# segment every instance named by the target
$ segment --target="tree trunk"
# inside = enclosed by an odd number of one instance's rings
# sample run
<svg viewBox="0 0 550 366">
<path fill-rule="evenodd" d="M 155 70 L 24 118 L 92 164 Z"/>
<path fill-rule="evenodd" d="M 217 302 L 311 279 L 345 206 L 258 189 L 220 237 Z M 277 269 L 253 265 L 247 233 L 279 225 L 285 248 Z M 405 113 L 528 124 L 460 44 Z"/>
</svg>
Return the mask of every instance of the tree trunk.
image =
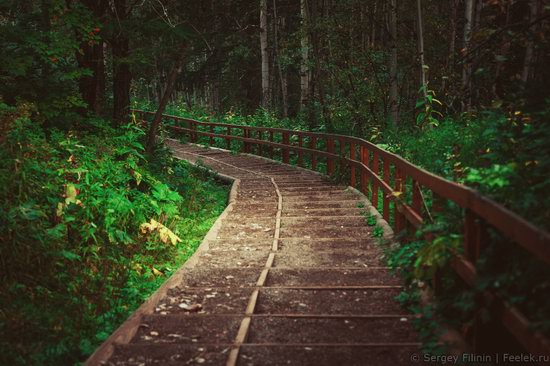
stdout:
<svg viewBox="0 0 550 366">
<path fill-rule="evenodd" d="M 421 4 L 421 0 L 417 0 L 417 14 L 418 36 L 418 48 L 420 67 L 420 76 L 422 92 L 425 99 L 427 96 L 427 86 L 426 71 L 427 67 L 425 64 L 424 48 L 423 27 L 422 11 Z"/>
<path fill-rule="evenodd" d="M 130 107 L 130 87 L 132 78 L 129 61 L 129 39 L 125 30 L 120 28 L 118 32 L 114 36 L 112 42 L 113 68 L 113 117 L 116 122 L 121 123 L 127 119 Z M 114 9 L 115 15 L 118 19 L 120 25 L 126 19 L 128 12 L 126 0 L 114 0 Z"/>
<path fill-rule="evenodd" d="M 471 86 L 472 68 L 472 64 L 471 55 L 469 55 L 470 50 L 471 36 L 472 31 L 473 5 L 474 0 L 465 0 L 465 13 L 464 36 L 463 43 L 464 41 L 463 53 L 464 51 L 464 61 L 462 77 L 463 99 L 463 111 L 469 111 L 471 108 Z"/>
<path fill-rule="evenodd" d="M 449 48 L 446 66 L 446 74 L 442 80 L 442 91 L 444 94 L 447 87 L 447 80 L 453 72 L 455 60 L 456 39 L 457 29 L 457 16 L 458 0 L 450 0 L 451 4 L 451 29 L 449 37 Z"/>
<path fill-rule="evenodd" d="M 531 25 L 529 29 L 528 41 L 526 46 L 524 58 L 523 67 L 521 78 L 521 86 L 524 91 L 529 80 L 532 70 L 534 51 L 534 40 L 535 26 Z M 538 16 L 539 0 L 529 0 L 529 23 L 531 24 L 535 21 Z"/>
<path fill-rule="evenodd" d="M 94 113 L 101 114 L 105 93 L 105 57 L 104 50 L 105 42 L 101 40 L 96 44 L 90 44 L 87 42 L 83 42 L 80 47 L 83 52 L 81 53 L 77 52 L 76 57 L 79 67 L 89 69 L 93 75 L 87 76 L 83 76 L 79 81 L 79 88 L 82 99 Z M 102 18 L 105 14 L 107 10 L 106 1 L 94 1 L 88 0 L 83 3 L 93 14 L 98 19 Z"/>
<path fill-rule="evenodd" d="M 177 59 L 171 69 L 166 82 L 166 86 L 157 110 L 148 132 L 147 137 L 147 144 L 146 149 L 148 153 L 153 153 L 157 131 L 161 123 L 163 113 L 173 91 L 176 81 L 178 75 L 185 59 L 186 52 L 186 45 L 183 44 Z"/>
<path fill-rule="evenodd" d="M 397 127 L 399 122 L 398 103 L 398 99 L 397 62 L 397 0 L 391 0 L 390 5 L 390 30 L 391 44 L 390 67 L 390 100 L 391 120 L 393 127 Z"/>
<path fill-rule="evenodd" d="M 371 37 L 370 35 L 371 40 L 370 47 L 373 48 L 375 47 L 376 35 L 376 21 L 375 23 L 377 12 L 377 6 L 378 2 L 379 1 L 375 0 L 373 6 L 372 14 L 371 19 Z"/>
<path fill-rule="evenodd" d="M 269 56 L 268 43 L 268 33 L 267 10 L 267 0 L 260 0 L 260 39 L 261 53 L 262 95 L 262 107 L 268 109 L 271 103 L 270 90 Z"/>
<path fill-rule="evenodd" d="M 301 55 L 300 76 L 301 96 L 300 101 L 301 109 L 307 108 L 309 100 L 309 60 L 308 19 L 307 0 L 300 0 L 301 18 Z"/>
<path fill-rule="evenodd" d="M 278 35 L 279 32 L 277 10 L 277 1 L 273 0 L 273 9 L 274 17 L 273 21 L 274 27 L 274 51 L 278 69 L 278 73 L 280 81 L 281 90 L 282 108 L 282 114 L 283 118 L 288 118 L 288 87 L 287 80 L 285 76 L 285 71 L 283 71 L 282 66 L 280 60 L 279 52 Z"/>
</svg>

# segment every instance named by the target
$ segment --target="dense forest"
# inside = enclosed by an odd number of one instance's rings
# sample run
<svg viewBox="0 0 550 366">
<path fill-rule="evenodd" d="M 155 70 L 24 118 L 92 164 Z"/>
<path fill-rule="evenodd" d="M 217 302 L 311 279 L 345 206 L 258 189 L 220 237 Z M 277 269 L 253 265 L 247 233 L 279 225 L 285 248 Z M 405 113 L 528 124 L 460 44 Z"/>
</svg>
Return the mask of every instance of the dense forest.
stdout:
<svg viewBox="0 0 550 366">
<path fill-rule="evenodd" d="M 543 228 L 550 229 L 550 31 L 550 6 L 546 0 L 228 0 L 224 1 L 128 0 L 0 0 L 0 328 L 0 364 L 68 365 L 82 361 L 167 277 L 188 257 L 225 204 L 227 188 L 212 179 L 208 173 L 173 159 L 156 138 L 162 111 L 203 120 L 338 133 L 362 137 L 440 176 L 478 189 Z M 549 333 L 548 309 L 537 310 L 549 285 L 546 269 L 521 258 L 519 267 L 488 263 L 506 274 L 497 279 L 515 300 L 537 314 L 540 329 Z M 135 123 L 131 108 L 147 109 L 160 114 L 149 129 Z M 454 296 L 445 299 L 451 317 L 468 312 L 471 303 L 465 299 L 453 309 Z M 414 252 L 394 253 L 393 261 L 400 266 L 414 266 Z M 165 223 L 149 233 L 140 233 L 137 228 L 153 219 Z M 536 285 L 531 298 L 518 289 Z M 510 249 L 509 256 L 521 255 Z"/>
</svg>

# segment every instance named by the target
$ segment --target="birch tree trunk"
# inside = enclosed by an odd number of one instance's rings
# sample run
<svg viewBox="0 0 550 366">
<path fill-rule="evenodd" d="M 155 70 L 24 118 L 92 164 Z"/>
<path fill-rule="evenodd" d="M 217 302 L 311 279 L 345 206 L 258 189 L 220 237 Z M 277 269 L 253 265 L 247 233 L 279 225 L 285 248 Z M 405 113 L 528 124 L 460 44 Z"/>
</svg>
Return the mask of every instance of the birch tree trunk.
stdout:
<svg viewBox="0 0 550 366">
<path fill-rule="evenodd" d="M 465 0 L 465 13 L 464 36 L 464 45 L 463 49 L 464 55 L 464 63 L 462 77 L 462 85 L 464 97 L 463 106 L 463 111 L 469 111 L 471 108 L 471 88 L 472 66 L 471 56 L 469 54 L 470 50 L 471 36 L 472 30 L 473 6 L 474 0 Z"/>
<path fill-rule="evenodd" d="M 390 67 L 390 103 L 391 121 L 393 126 L 396 128 L 399 122 L 398 103 L 398 94 L 397 71 L 397 0 L 390 0 L 390 30 L 391 44 Z"/>
<path fill-rule="evenodd" d="M 302 25 L 301 34 L 301 56 L 300 75 L 301 97 L 300 99 L 301 109 L 307 108 L 309 100 L 309 60 L 308 19 L 307 0 L 301 0 L 300 3 Z"/>
<path fill-rule="evenodd" d="M 262 107 L 268 109 L 271 103 L 269 61 L 268 38 L 267 10 L 267 0 L 260 0 L 260 39 L 261 53 L 262 95 Z"/>
<path fill-rule="evenodd" d="M 418 50 L 420 66 L 420 76 L 422 91 L 424 98 L 428 97 L 427 96 L 427 86 L 426 73 L 427 67 L 425 64 L 424 48 L 423 25 L 421 2 L 421 0 L 417 0 L 417 13 L 418 35 Z"/>
</svg>

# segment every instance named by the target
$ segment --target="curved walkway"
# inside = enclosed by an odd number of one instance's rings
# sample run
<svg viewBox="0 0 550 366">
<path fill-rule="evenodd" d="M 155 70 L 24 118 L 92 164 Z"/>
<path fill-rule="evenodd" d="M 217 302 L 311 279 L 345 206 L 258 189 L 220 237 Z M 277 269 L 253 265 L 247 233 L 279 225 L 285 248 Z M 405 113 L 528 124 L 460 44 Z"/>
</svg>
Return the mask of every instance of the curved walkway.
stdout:
<svg viewBox="0 0 550 366">
<path fill-rule="evenodd" d="M 417 338 L 410 323 L 411 319 L 393 299 L 400 291 L 399 281 L 382 265 L 381 256 L 361 208 L 365 198 L 314 173 L 265 159 L 168 141 L 176 157 L 206 165 L 222 174 L 236 179 L 232 193 L 233 198 L 229 206 L 210 232 L 197 255 L 174 276 L 94 354 L 87 364 L 120 365 L 336 365 L 410 365 L 410 355 L 418 350 Z"/>
</svg>

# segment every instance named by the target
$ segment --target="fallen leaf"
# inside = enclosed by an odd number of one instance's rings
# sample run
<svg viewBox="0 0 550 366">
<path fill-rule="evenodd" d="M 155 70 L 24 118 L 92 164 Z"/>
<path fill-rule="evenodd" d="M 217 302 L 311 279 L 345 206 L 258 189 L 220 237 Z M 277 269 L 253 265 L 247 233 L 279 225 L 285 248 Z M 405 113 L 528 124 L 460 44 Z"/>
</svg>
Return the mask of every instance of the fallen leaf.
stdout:
<svg viewBox="0 0 550 366">
<path fill-rule="evenodd" d="M 190 305 L 185 303 L 182 303 L 178 305 L 180 308 L 189 312 L 196 312 L 201 310 L 202 309 L 202 305 L 200 304 L 194 304 Z"/>
</svg>

